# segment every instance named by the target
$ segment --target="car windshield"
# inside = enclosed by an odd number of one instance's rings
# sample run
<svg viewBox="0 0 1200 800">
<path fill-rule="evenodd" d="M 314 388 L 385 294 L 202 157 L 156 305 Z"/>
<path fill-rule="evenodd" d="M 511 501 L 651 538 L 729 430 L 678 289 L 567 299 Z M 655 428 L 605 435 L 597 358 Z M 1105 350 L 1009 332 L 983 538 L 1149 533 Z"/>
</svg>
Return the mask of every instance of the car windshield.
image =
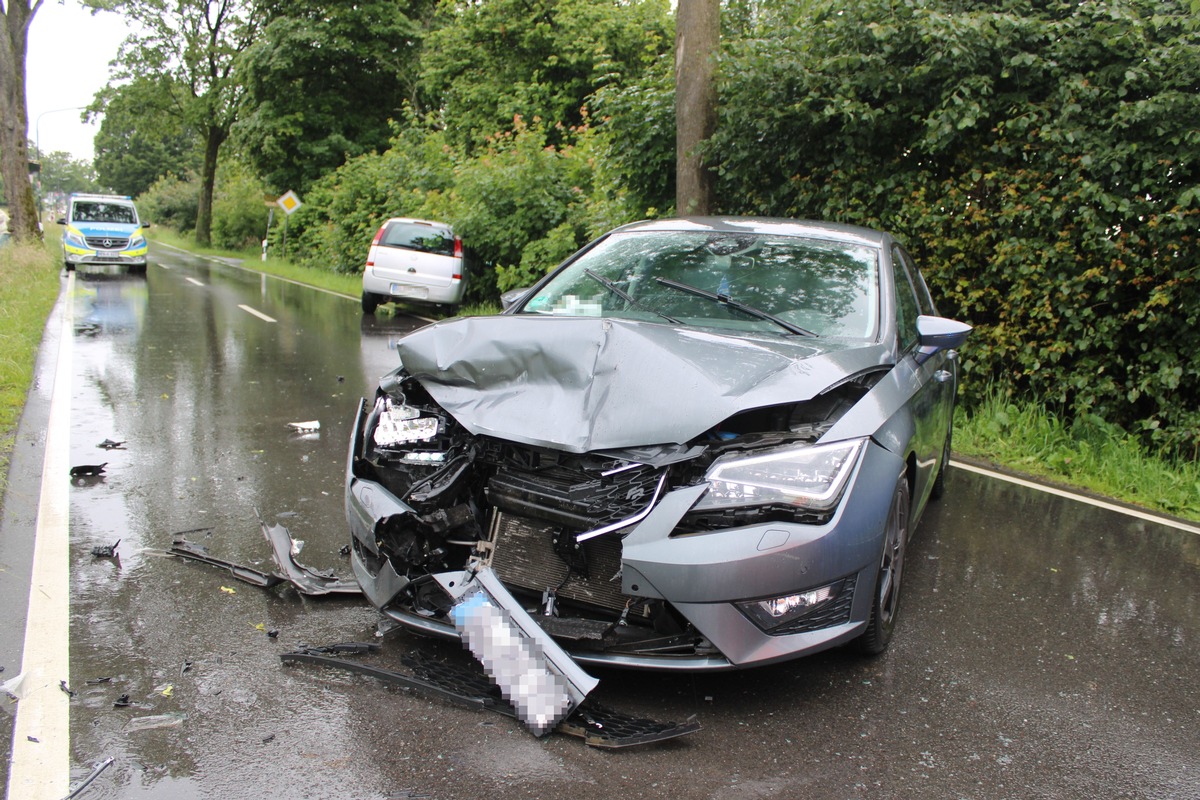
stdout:
<svg viewBox="0 0 1200 800">
<path fill-rule="evenodd" d="M 388 224 L 386 229 L 378 244 L 387 247 L 400 248 L 449 256 L 454 254 L 454 242 L 452 234 L 447 230 L 425 224 L 404 222 L 393 222 Z"/>
<path fill-rule="evenodd" d="M 706 231 L 647 231 L 615 234 L 601 241 L 570 264 L 526 302 L 520 313 L 554 315 L 615 317 L 752 331 L 793 332 L 779 322 L 822 336 L 875 339 L 878 321 L 878 250 L 866 245 L 769 233 L 730 233 Z"/>
<path fill-rule="evenodd" d="M 136 224 L 134 212 L 131 206 L 124 204 L 100 202 L 79 202 L 74 205 L 74 221 L 109 223 Z"/>
</svg>

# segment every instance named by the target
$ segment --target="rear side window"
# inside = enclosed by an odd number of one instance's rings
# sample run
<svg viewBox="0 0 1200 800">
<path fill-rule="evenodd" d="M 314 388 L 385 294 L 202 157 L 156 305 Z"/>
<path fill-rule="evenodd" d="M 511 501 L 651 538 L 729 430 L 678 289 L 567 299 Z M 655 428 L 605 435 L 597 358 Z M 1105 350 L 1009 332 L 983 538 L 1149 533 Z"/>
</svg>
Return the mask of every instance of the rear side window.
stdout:
<svg viewBox="0 0 1200 800">
<path fill-rule="evenodd" d="M 454 238 L 448 230 L 416 223 L 394 222 L 388 225 L 378 244 L 382 246 L 412 250 L 448 256 L 454 255 Z"/>
</svg>

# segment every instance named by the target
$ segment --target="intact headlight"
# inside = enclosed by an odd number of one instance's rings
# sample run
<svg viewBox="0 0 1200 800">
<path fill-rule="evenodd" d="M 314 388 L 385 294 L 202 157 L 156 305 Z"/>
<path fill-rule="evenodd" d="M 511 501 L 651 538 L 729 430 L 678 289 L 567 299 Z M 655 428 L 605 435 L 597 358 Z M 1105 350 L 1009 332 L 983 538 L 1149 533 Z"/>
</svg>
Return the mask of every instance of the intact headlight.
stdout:
<svg viewBox="0 0 1200 800">
<path fill-rule="evenodd" d="M 86 243 L 82 234 L 76 231 L 70 230 L 64 233 L 64 238 L 71 244 L 80 247 L 86 247 Z"/>
<path fill-rule="evenodd" d="M 788 505 L 816 510 L 830 510 L 838 504 L 843 490 L 865 444 L 865 438 L 822 445 L 781 448 L 748 456 L 741 454 L 723 456 L 715 461 L 705 475 L 710 488 L 695 506 L 696 510 L 717 510 L 741 506 Z"/>
</svg>

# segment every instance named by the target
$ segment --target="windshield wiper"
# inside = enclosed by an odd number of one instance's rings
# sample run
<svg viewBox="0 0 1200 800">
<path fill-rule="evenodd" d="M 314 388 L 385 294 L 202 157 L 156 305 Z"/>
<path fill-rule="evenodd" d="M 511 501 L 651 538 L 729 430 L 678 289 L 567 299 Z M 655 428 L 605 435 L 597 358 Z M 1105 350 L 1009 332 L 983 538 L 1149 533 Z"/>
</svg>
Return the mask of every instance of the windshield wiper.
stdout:
<svg viewBox="0 0 1200 800">
<path fill-rule="evenodd" d="M 769 321 L 794 334 L 817 338 L 818 334 L 789 322 L 770 313 L 732 299 L 729 295 L 715 293 L 673 280 L 655 276 L 654 280 L 660 284 L 716 302 L 762 320 Z"/>
<path fill-rule="evenodd" d="M 590 269 L 584 268 L 584 274 L 596 281 L 618 297 L 630 305 L 655 314 L 675 324 L 684 324 L 660 311 L 650 308 L 630 295 L 609 279 L 594 272 Z"/>
</svg>

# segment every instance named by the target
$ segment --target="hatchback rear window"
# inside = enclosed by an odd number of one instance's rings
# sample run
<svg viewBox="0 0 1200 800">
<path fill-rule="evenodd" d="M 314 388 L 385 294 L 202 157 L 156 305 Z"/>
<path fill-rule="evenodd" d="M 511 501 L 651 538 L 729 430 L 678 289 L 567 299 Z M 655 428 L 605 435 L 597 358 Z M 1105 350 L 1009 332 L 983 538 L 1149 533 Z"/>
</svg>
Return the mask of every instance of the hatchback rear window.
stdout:
<svg viewBox="0 0 1200 800">
<path fill-rule="evenodd" d="M 454 255 L 454 240 L 452 234 L 447 230 L 414 223 L 394 222 L 388 225 L 378 244 L 382 246 L 406 249 L 449 256 Z"/>
</svg>

